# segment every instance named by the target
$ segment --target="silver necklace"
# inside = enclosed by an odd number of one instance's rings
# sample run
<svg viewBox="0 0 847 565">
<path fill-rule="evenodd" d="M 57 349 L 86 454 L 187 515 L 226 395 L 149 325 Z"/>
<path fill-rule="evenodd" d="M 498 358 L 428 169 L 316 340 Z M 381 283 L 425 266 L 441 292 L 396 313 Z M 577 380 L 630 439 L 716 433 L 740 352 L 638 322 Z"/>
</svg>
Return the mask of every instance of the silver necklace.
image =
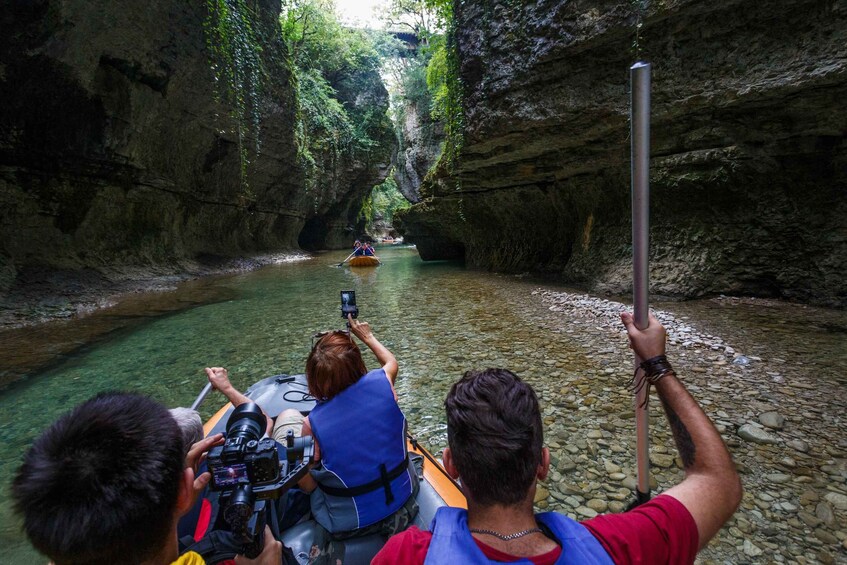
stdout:
<svg viewBox="0 0 847 565">
<path fill-rule="evenodd" d="M 475 529 L 471 528 L 469 532 L 496 536 L 499 540 L 508 541 L 529 535 L 535 533 L 542 533 L 541 529 L 537 527 L 510 534 L 502 534 L 493 530 L 481 529 Z"/>
</svg>

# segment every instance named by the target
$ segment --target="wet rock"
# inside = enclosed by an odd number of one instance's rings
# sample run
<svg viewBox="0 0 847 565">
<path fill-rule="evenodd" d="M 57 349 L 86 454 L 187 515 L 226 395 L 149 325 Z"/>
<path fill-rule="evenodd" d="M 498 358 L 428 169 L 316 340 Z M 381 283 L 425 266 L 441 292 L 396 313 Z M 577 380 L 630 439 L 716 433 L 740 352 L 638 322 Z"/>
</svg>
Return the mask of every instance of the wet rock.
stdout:
<svg viewBox="0 0 847 565">
<path fill-rule="evenodd" d="M 605 500 L 594 498 L 596 499 L 591 499 L 586 502 L 586 506 L 590 508 L 598 513 L 602 513 L 606 511 L 609 505 Z"/>
<path fill-rule="evenodd" d="M 821 519 L 809 513 L 804 511 L 798 512 L 798 517 L 808 526 L 814 528 L 822 523 Z"/>
<path fill-rule="evenodd" d="M 816 515 L 821 521 L 827 525 L 833 525 L 835 521 L 835 516 L 832 508 L 827 502 L 822 502 L 816 505 Z"/>
<path fill-rule="evenodd" d="M 815 537 L 824 543 L 829 544 L 834 544 L 838 543 L 838 539 L 832 534 L 826 530 L 822 528 L 817 528 L 814 533 L 815 533 Z"/>
<path fill-rule="evenodd" d="M 626 506 L 623 502 L 614 500 L 616 501 L 610 501 L 608 505 L 608 511 L 614 513 L 619 513 L 625 510 Z"/>
<path fill-rule="evenodd" d="M 575 509 L 576 513 L 581 516 L 587 518 L 594 518 L 598 513 L 594 510 L 588 507 L 584 506 L 580 506 Z"/>
<path fill-rule="evenodd" d="M 779 439 L 761 428 L 750 424 L 745 424 L 739 428 L 737 435 L 746 441 L 761 444 L 774 444 L 779 443 Z"/>
<path fill-rule="evenodd" d="M 675 462 L 675 458 L 672 456 L 663 454 L 655 453 L 651 453 L 650 458 L 652 464 L 664 468 L 668 468 L 674 466 Z"/>
<path fill-rule="evenodd" d="M 776 412 L 770 411 L 772 412 L 766 412 L 759 415 L 759 422 L 763 425 L 771 429 L 780 430 L 784 428 L 785 420 L 783 416 Z"/>
<path fill-rule="evenodd" d="M 840 510 L 847 510 L 847 495 L 839 493 L 833 492 L 828 492 L 824 497 L 824 499 L 831 503 L 834 507 Z"/>
<path fill-rule="evenodd" d="M 763 554 L 761 549 L 750 541 L 749 539 L 745 539 L 743 543 L 743 550 L 744 554 L 750 557 L 757 557 Z"/>
</svg>

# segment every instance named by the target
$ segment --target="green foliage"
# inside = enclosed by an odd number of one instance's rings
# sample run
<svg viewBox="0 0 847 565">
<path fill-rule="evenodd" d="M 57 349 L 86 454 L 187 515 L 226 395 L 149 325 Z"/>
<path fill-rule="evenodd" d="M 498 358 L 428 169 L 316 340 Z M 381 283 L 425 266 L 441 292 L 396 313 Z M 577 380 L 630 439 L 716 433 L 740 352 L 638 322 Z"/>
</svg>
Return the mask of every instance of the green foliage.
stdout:
<svg viewBox="0 0 847 565">
<path fill-rule="evenodd" d="M 343 153 L 349 156 L 365 155 L 378 144 L 373 138 L 376 131 L 385 127 L 388 117 L 374 106 L 353 104 L 351 99 L 356 97 L 362 89 L 361 80 L 367 74 L 378 75 L 381 62 L 379 50 L 384 39 L 368 31 L 343 28 L 336 16 L 333 3 L 328 0 L 287 0 L 284 4 L 281 21 L 282 34 L 293 62 L 299 103 L 298 114 L 298 143 L 302 165 L 306 168 L 307 190 L 317 187 L 319 157 L 327 157 L 333 162 L 339 159 Z"/>
<path fill-rule="evenodd" d="M 454 39 L 455 33 L 451 0 L 391 0 L 393 21 L 417 21 L 421 43 L 415 57 L 404 65 L 398 81 L 403 100 L 414 102 L 418 107 L 429 108 L 432 119 L 443 124 L 446 136 L 446 140 L 441 158 L 449 170 L 454 167 L 464 139 L 464 124 L 462 106 L 462 87 L 458 72 L 459 68 L 457 52 Z M 394 110 L 396 123 L 402 123 L 404 108 L 398 105 Z M 424 27 L 423 22 L 429 24 L 428 28 Z M 402 9 L 408 10 L 404 15 Z"/>
<path fill-rule="evenodd" d="M 400 193 L 391 173 L 383 183 L 375 187 L 368 198 L 363 202 L 360 218 L 364 218 L 370 225 L 376 218 L 382 218 L 386 223 L 391 224 L 395 211 L 409 208 L 412 204 Z"/>
<path fill-rule="evenodd" d="M 442 3 L 441 13 L 447 24 L 447 33 L 431 41 L 432 54 L 427 67 L 426 77 L 428 90 L 431 96 L 431 114 L 433 118 L 443 122 L 446 138 L 445 146 L 441 157 L 449 169 L 454 168 L 464 142 L 464 117 L 462 104 L 463 92 L 459 71 L 458 53 L 455 43 L 455 29 L 452 17 L 452 3 Z"/>
<path fill-rule="evenodd" d="M 647 0 L 630 0 L 632 10 L 636 15 L 633 43 L 632 44 L 633 57 L 635 61 L 640 60 L 641 54 L 641 31 L 643 24 L 644 15 L 647 8 Z"/>
<path fill-rule="evenodd" d="M 253 24 L 257 16 L 248 6 L 246 0 L 206 0 L 207 12 L 204 29 L 207 48 L 210 54 L 210 64 L 215 76 L 216 85 L 215 96 L 218 101 L 226 104 L 231 108 L 229 116 L 233 123 L 233 131 L 237 134 L 242 188 L 242 200 L 252 200 L 252 193 L 249 188 L 247 176 L 251 158 L 257 157 L 261 149 L 260 134 L 260 103 L 264 71 L 261 59 L 262 49 Z"/>
<path fill-rule="evenodd" d="M 449 68 L 448 63 L 448 53 L 444 36 L 438 38 L 432 44 L 434 48 L 431 58 L 426 68 L 426 85 L 431 97 L 431 114 L 433 119 L 440 120 L 444 120 L 447 116 L 450 94 L 448 87 Z"/>
</svg>

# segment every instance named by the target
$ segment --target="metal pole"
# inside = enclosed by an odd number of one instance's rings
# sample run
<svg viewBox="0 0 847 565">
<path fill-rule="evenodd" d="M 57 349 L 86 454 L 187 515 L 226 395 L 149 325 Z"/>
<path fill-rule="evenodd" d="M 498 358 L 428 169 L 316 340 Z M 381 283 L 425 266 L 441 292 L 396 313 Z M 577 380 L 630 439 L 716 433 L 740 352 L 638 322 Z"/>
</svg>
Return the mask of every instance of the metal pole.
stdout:
<svg viewBox="0 0 847 565">
<path fill-rule="evenodd" d="M 637 61 L 630 69 L 631 89 L 631 173 L 632 208 L 633 275 L 633 316 L 636 327 L 642 330 L 648 326 L 648 301 L 649 279 L 648 261 L 649 247 L 649 180 L 651 64 Z M 647 387 L 642 387 L 635 397 L 637 480 L 636 505 L 650 499 L 649 421 L 646 403 L 647 397 Z M 643 361 L 635 355 L 636 368 Z"/>
<path fill-rule="evenodd" d="M 209 381 L 205 386 L 201 392 L 195 400 L 191 407 L 192 410 L 196 410 L 205 399 L 211 390 L 213 385 Z"/>
</svg>

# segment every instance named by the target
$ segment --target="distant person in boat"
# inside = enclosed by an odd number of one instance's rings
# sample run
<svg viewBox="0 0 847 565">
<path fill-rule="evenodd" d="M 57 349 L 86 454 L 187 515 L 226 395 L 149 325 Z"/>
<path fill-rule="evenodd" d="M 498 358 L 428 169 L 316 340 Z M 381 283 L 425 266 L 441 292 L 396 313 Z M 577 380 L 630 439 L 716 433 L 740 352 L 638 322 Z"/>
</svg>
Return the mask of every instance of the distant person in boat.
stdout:
<svg viewBox="0 0 847 565">
<path fill-rule="evenodd" d="M 277 417 L 272 436 L 282 443 L 289 428 L 297 434 L 314 436 L 316 466 L 300 483 L 300 488 L 310 495 L 311 512 L 314 519 L 336 539 L 379 533 L 388 536 L 403 530 L 411 523 L 418 511 L 415 495 L 418 488 L 417 475 L 410 464 L 405 440 L 406 420 L 397 403 L 394 384 L 398 371 L 397 359 L 373 334 L 368 323 L 348 318 L 352 333 L 372 351 L 382 367 L 368 372 L 358 346 L 347 331 L 338 330 L 319 335 L 306 362 L 306 374 L 310 392 L 317 400 L 317 404 L 306 419 L 296 410 L 285 410 Z M 222 368 L 206 369 L 211 383 L 236 405 L 245 397 L 234 389 Z"/>
<path fill-rule="evenodd" d="M 683 481 L 659 496 L 626 513 L 601 515 L 580 523 L 553 511 L 534 515 L 533 504 L 538 481 L 547 478 L 550 461 L 549 451 L 543 447 L 542 421 L 537 397 L 531 387 L 505 368 L 468 372 L 452 387 L 445 401 L 449 447 L 443 451 L 443 464 L 450 475 L 461 481 L 469 509 L 439 508 L 428 533 L 414 527 L 392 538 L 374 559 L 374 564 L 405 563 L 484 563 L 527 560 L 533 563 L 629 563 L 674 564 L 693 563 L 696 555 L 732 515 L 741 500 L 742 488 L 731 457 L 713 424 L 677 378 L 665 357 L 665 330 L 653 315 L 646 330 L 637 330 L 629 313 L 622 316 L 633 349 L 643 359 L 654 361 L 648 369 L 668 417 L 686 473 Z"/>
<path fill-rule="evenodd" d="M 354 256 L 363 256 L 365 253 L 365 245 L 360 242 L 361 241 L 357 240 L 354 245 Z"/>
<path fill-rule="evenodd" d="M 220 434 L 202 440 L 191 447 L 186 456 L 182 431 L 174 418 L 164 406 L 142 395 L 121 393 L 106 393 L 95 397 L 62 416 L 37 439 L 26 454 L 11 487 L 16 509 L 23 519 L 25 532 L 34 547 L 58 565 L 133 563 L 148 565 L 204 565 L 203 557 L 191 551 L 179 557 L 176 528 L 179 517 L 189 509 L 210 480 L 210 473 L 196 474 L 201 457 L 210 447 L 223 442 Z M 234 562 L 243 564 L 280 565 L 283 547 L 266 528 L 264 552 L 253 561 L 240 556 Z"/>
<path fill-rule="evenodd" d="M 364 242 L 364 255 L 367 256 L 375 256 L 375 252 L 373 246 L 372 248 L 371 244 L 366 242 L 365 244 Z"/>
</svg>

